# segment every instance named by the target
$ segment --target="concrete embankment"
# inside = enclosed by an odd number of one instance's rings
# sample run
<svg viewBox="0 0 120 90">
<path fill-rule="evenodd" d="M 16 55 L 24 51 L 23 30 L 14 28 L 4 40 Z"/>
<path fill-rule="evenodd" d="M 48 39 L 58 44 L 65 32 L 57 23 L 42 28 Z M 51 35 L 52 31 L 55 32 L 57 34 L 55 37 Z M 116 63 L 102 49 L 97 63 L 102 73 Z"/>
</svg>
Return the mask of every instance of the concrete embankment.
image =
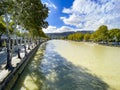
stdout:
<svg viewBox="0 0 120 90">
<path fill-rule="evenodd" d="M 0 83 L 0 90 L 11 90 L 11 89 L 16 81 L 19 77 L 23 71 L 25 67 L 28 63 L 29 61 L 34 55 L 38 49 L 40 45 L 41 44 L 38 45 L 33 49 L 29 52 L 27 56 L 22 59 L 24 60 L 20 60 L 22 61 L 14 68 L 14 70 L 9 73 Z"/>
</svg>

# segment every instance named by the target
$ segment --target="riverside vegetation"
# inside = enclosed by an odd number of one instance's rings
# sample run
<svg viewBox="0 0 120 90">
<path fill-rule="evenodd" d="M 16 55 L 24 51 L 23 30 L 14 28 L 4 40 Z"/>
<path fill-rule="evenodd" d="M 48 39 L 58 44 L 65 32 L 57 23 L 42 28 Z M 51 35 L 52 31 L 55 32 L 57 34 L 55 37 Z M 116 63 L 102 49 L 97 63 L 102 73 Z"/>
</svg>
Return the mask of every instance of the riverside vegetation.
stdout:
<svg viewBox="0 0 120 90">
<path fill-rule="evenodd" d="M 95 32 L 91 33 L 85 33 L 87 34 L 80 33 L 76 33 L 68 35 L 67 39 L 69 40 L 80 41 L 84 41 L 95 42 L 100 44 L 113 45 L 119 45 L 120 43 L 119 44 L 120 40 L 120 29 L 116 28 L 109 30 L 108 31 L 108 27 L 105 25 L 103 25 L 99 27 Z"/>
</svg>

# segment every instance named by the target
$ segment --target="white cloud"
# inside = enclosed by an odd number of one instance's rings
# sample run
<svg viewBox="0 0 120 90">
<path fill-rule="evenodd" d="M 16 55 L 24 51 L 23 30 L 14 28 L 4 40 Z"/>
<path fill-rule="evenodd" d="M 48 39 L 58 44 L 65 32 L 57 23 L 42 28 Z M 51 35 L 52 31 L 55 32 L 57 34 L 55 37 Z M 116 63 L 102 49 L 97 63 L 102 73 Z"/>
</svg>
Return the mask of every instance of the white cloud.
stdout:
<svg viewBox="0 0 120 90">
<path fill-rule="evenodd" d="M 63 26 L 60 28 L 58 28 L 58 31 L 61 32 L 73 31 L 73 28 L 72 28 L 68 26 Z"/>
<path fill-rule="evenodd" d="M 57 9 L 57 6 L 54 4 L 49 0 L 47 1 L 49 2 L 45 2 L 43 3 L 47 5 L 47 7 Z"/>
<path fill-rule="evenodd" d="M 120 28 L 120 22 L 118 22 L 118 18 L 120 18 L 120 0 L 96 0 L 98 1 L 94 0 L 74 0 L 73 5 L 69 8 L 65 8 L 63 9 L 63 13 L 65 13 L 69 15 L 69 17 L 63 17 L 59 18 L 64 21 L 63 22 L 67 25 L 76 26 L 76 28 L 80 29 L 84 29 L 95 30 L 101 25 L 105 24 L 109 26 L 107 27 L 114 28 Z"/>
<path fill-rule="evenodd" d="M 64 22 L 64 23 L 69 25 L 73 25 L 77 26 L 78 24 L 81 20 L 80 18 L 82 18 L 78 15 L 73 14 L 71 15 L 70 15 L 69 19 L 65 17 L 61 17 L 61 18 Z M 78 18 L 79 18 L 79 19 L 78 20 Z"/>
<path fill-rule="evenodd" d="M 48 28 L 46 29 L 43 28 L 43 31 L 46 33 L 53 33 L 57 31 L 57 27 L 53 26 L 48 26 Z"/>
<path fill-rule="evenodd" d="M 69 9 L 65 8 L 63 9 L 63 13 L 67 13 L 68 14 L 73 12 Z"/>
<path fill-rule="evenodd" d="M 63 26 L 59 28 L 58 28 L 54 26 L 48 26 L 48 28 L 47 29 L 43 29 L 44 32 L 47 33 L 58 33 L 70 31 L 74 31 L 74 29 L 68 26 Z"/>
</svg>

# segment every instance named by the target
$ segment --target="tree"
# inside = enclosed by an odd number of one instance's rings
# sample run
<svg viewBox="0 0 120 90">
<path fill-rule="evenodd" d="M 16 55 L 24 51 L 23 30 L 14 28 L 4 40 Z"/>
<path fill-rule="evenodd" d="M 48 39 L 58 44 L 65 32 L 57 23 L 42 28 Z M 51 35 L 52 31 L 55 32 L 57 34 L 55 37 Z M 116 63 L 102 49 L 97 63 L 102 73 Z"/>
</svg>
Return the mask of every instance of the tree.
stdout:
<svg viewBox="0 0 120 90">
<path fill-rule="evenodd" d="M 101 26 L 95 31 L 91 37 L 93 40 L 93 41 L 100 42 L 100 41 L 107 42 L 108 40 L 108 30 L 107 26 L 103 25 Z"/>
<path fill-rule="evenodd" d="M 109 38 L 110 40 L 109 41 L 119 41 L 120 39 L 119 35 L 120 31 L 120 29 L 114 28 L 116 29 L 113 29 L 109 30 L 108 35 L 109 33 Z M 115 39 L 116 39 L 117 40 L 115 40 Z"/>
<path fill-rule="evenodd" d="M 33 32 L 37 32 L 39 33 L 39 30 L 41 30 L 42 33 L 42 29 L 39 29 L 40 28 L 47 28 L 48 24 L 49 23 L 44 20 L 48 17 L 48 8 L 44 5 L 40 2 L 42 1 L 37 0 L 33 1 L 29 0 L 23 2 L 23 0 L 19 0 L 15 2 L 16 4 L 17 11 L 18 9 L 20 12 L 15 11 L 14 15 L 17 20 L 18 24 L 20 25 L 30 32 L 33 38 L 34 37 L 40 35 L 40 34 L 37 35 L 37 34 Z M 26 49 L 26 46 L 25 47 Z"/>
<path fill-rule="evenodd" d="M 71 40 L 82 41 L 84 37 L 84 34 L 80 33 L 76 33 L 68 35 L 68 39 Z"/>
<path fill-rule="evenodd" d="M 34 1 L 28 0 L 23 2 L 23 0 L 19 0 L 15 2 L 17 6 L 16 5 L 17 10 L 21 11 L 19 12 L 15 11 L 14 15 L 16 18 L 19 24 L 27 30 L 38 30 L 38 27 L 43 28 L 41 27 L 46 28 L 47 28 L 48 24 L 49 23 L 44 20 L 48 17 L 48 8 L 44 5 L 42 4 L 40 0 L 36 0 Z"/>
<path fill-rule="evenodd" d="M 2 18 L 0 16 L 0 42 L 0 46 L 2 46 L 1 36 L 6 33 L 6 27 L 3 21 L 2 19 L 1 21 Z"/>
<path fill-rule="evenodd" d="M 10 18 L 9 18 L 13 5 L 13 1 L 11 0 L 1 0 L 0 3 L 0 16 L 4 16 L 6 25 L 6 29 L 7 39 L 7 45 L 6 43 L 7 49 L 7 62 L 6 69 L 13 70 L 13 68 L 11 64 L 11 57 L 12 59 L 11 55 L 10 44 L 10 35 L 9 26 Z"/>
<path fill-rule="evenodd" d="M 76 36 L 75 35 L 76 39 L 82 41 L 84 38 L 84 34 L 82 33 L 77 33 L 75 34 Z"/>
<path fill-rule="evenodd" d="M 85 41 L 89 41 L 90 39 L 91 34 L 88 33 L 84 35 L 84 39 Z"/>
<path fill-rule="evenodd" d="M 2 34 L 6 33 L 6 26 L 3 20 L 3 18 L 4 17 L 0 16 L 0 40 L 2 35 Z"/>
<path fill-rule="evenodd" d="M 8 37 L 7 40 L 7 63 L 6 68 L 10 70 L 13 69 L 11 64 L 11 60 L 12 56 L 11 58 L 10 42 L 10 33 L 11 33 L 9 29 L 9 24 L 11 20 L 13 19 L 13 23 L 14 22 L 16 26 L 19 25 L 24 28 L 26 28 L 24 29 L 29 31 L 27 32 L 39 32 L 40 34 L 39 30 L 41 30 L 41 31 L 43 30 L 38 28 L 47 28 L 48 24 L 48 22 L 44 20 L 48 17 L 48 8 L 40 2 L 42 1 L 40 0 L 33 0 L 35 1 L 29 0 L 24 0 L 26 1 L 20 0 L 1 0 L 0 3 L 0 16 L 4 16 L 6 24 L 6 28 L 7 36 Z M 36 36 L 35 33 L 34 36 Z M 38 35 L 40 35 L 39 33 Z M 11 18 L 12 16 L 12 19 Z"/>
<path fill-rule="evenodd" d="M 118 42 L 120 42 L 120 28 L 119 31 L 116 35 L 117 41 Z"/>
</svg>

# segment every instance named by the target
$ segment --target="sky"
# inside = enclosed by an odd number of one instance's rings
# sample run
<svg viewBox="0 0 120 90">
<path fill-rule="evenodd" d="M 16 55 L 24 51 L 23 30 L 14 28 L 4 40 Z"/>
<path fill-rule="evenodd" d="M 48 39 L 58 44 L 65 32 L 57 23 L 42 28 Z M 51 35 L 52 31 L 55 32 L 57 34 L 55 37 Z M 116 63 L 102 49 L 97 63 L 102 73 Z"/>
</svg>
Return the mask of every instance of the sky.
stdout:
<svg viewBox="0 0 120 90">
<path fill-rule="evenodd" d="M 93 30 L 93 31 L 97 30 L 98 27 L 102 25 L 107 25 L 108 27 L 108 29 L 116 28 L 120 28 L 120 0 L 42 0 L 43 3 L 46 4 L 49 9 L 49 15 L 47 19 L 46 20 L 48 21 L 49 25 L 47 29 L 43 29 L 44 32 L 47 33 L 53 33 L 57 32 L 57 33 L 73 31 L 81 31 L 85 30 L 86 31 Z"/>
</svg>

